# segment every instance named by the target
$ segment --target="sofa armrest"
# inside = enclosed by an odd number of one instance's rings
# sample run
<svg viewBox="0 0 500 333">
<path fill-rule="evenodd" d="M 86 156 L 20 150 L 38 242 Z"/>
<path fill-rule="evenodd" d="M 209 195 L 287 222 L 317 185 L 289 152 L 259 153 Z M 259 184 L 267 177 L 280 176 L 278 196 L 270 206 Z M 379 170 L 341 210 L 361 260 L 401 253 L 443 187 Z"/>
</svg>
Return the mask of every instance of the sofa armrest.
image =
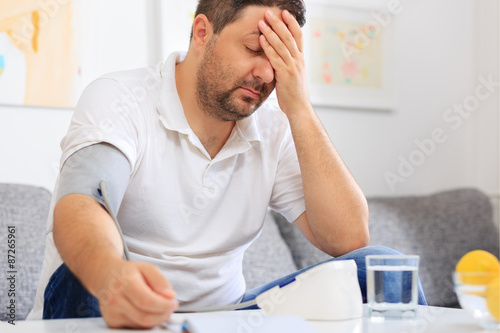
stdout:
<svg viewBox="0 0 500 333">
<path fill-rule="evenodd" d="M 43 188 L 26 185 L 8 184 L 0 184 L 0 252 L 1 256 L 0 267 L 2 274 L 12 270 L 16 271 L 15 276 L 15 292 L 16 320 L 24 320 L 33 306 L 38 281 L 44 257 L 46 226 L 50 205 L 51 193 Z M 0 321 L 9 321 L 9 311 L 6 307 L 12 298 L 8 294 L 10 283 L 3 274 L 0 283 Z M 7 241 L 7 226 L 15 226 L 15 259 L 14 270 L 8 266 L 7 257 L 8 252 Z"/>
</svg>

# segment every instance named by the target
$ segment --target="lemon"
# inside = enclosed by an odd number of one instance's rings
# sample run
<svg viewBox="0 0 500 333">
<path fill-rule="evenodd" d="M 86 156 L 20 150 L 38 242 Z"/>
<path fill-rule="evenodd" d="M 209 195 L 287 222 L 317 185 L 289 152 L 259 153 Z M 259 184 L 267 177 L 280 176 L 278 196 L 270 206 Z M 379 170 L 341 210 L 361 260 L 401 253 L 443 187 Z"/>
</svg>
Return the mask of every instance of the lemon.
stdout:
<svg viewBox="0 0 500 333">
<path fill-rule="evenodd" d="M 491 315 L 500 321 L 500 278 L 497 277 L 490 282 L 487 286 L 486 293 L 486 300 L 488 309 Z"/>
<path fill-rule="evenodd" d="M 466 253 L 457 263 L 455 271 L 458 273 L 479 273 L 468 276 L 462 276 L 461 282 L 467 284 L 479 285 L 488 284 L 488 282 L 500 275 L 500 264 L 498 259 L 492 254 L 483 250 L 476 250 Z"/>
</svg>

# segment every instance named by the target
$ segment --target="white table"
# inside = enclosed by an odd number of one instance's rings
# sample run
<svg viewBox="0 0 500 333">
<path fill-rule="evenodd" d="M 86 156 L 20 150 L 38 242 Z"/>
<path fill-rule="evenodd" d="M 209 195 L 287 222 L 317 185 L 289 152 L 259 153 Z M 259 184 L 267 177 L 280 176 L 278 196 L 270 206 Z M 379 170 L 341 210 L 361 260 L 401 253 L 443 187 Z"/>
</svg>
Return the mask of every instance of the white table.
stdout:
<svg viewBox="0 0 500 333">
<path fill-rule="evenodd" d="M 366 304 L 364 306 L 363 318 L 341 321 L 308 321 L 320 333 L 438 333 L 448 333 L 485 332 L 476 324 L 471 316 L 463 310 L 446 308 L 419 306 L 417 318 L 413 320 L 388 320 L 377 322 L 368 318 Z M 0 326 L 0 332 L 53 333 L 61 332 L 68 333 L 81 333 L 85 332 L 108 333 L 131 332 L 130 330 L 112 330 L 107 328 L 102 318 L 53 320 L 39 321 L 17 321 L 15 326 L 2 322 Z M 174 323 L 179 323 L 188 316 L 213 316 L 222 314 L 218 313 L 190 314 L 174 314 L 172 318 Z M 261 315 L 260 309 L 251 311 L 242 311 L 224 312 L 223 315 L 245 316 L 249 317 Z M 152 330 L 143 331 L 139 330 L 133 332 L 178 332 L 179 325 L 173 325 L 170 329 L 163 327 L 158 327 Z"/>
</svg>

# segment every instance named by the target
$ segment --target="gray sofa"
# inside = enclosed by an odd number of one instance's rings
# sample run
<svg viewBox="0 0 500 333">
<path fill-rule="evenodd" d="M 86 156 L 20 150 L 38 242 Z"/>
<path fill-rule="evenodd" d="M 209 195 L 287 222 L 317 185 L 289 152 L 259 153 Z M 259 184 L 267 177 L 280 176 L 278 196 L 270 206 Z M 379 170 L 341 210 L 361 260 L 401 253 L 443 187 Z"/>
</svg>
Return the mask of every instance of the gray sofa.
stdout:
<svg viewBox="0 0 500 333">
<path fill-rule="evenodd" d="M 430 305 L 457 307 L 457 301 L 452 289 L 451 274 L 458 259 L 469 250 L 483 249 L 499 255 L 498 231 L 492 223 L 492 210 L 488 197 L 482 193 L 473 189 L 460 189 L 419 197 L 369 198 L 371 245 L 386 245 L 406 254 L 417 254 L 421 256 L 420 277 Z M 0 184 L 0 321 L 8 320 L 8 310 L 6 306 L 12 297 L 8 296 L 9 282 L 5 276 L 10 269 L 7 265 L 7 226 L 15 225 L 16 259 L 15 265 L 16 275 L 16 320 L 24 319 L 31 308 L 43 259 L 45 226 L 50 204 L 51 194 L 47 190 L 31 186 L 11 184 Z M 244 259 L 244 271 L 248 289 L 330 257 L 311 246 L 297 230 L 281 216 L 274 213 L 269 213 L 261 236 L 248 250 Z"/>
<path fill-rule="evenodd" d="M 457 189 L 426 196 L 388 197 L 368 198 L 370 215 L 369 224 L 371 240 L 369 245 L 385 245 L 406 254 L 417 254 L 421 257 L 419 274 L 429 305 L 449 307 L 459 307 L 453 288 L 451 274 L 461 256 L 471 250 L 482 249 L 490 252 L 499 257 L 499 231 L 493 224 L 492 207 L 488 197 L 483 193 L 474 189 Z M 324 260 L 331 258 L 310 244 L 303 235 L 280 215 L 273 213 L 269 216 L 261 237 L 247 250 L 244 262 L 244 269 L 249 288 L 265 283 L 267 279 L 275 278 Z M 262 260 L 262 253 L 267 253 L 266 260 Z"/>
</svg>

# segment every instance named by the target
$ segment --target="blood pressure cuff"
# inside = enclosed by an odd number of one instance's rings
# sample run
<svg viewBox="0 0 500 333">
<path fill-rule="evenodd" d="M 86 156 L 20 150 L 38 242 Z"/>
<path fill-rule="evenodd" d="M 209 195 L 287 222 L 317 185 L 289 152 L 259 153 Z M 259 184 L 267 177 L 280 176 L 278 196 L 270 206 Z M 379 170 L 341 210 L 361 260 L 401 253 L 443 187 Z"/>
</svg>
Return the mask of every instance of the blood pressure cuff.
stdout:
<svg viewBox="0 0 500 333">
<path fill-rule="evenodd" d="M 107 193 L 112 210 L 117 213 L 129 182 L 131 169 L 128 160 L 122 152 L 112 145 L 105 143 L 99 143 L 81 149 L 74 153 L 64 163 L 60 173 L 59 178 L 56 198 L 56 202 L 66 195 L 75 193 L 87 195 L 93 198 L 100 203 L 105 206 L 104 202 L 100 193 L 100 185 L 101 181 L 105 181 Z"/>
</svg>

